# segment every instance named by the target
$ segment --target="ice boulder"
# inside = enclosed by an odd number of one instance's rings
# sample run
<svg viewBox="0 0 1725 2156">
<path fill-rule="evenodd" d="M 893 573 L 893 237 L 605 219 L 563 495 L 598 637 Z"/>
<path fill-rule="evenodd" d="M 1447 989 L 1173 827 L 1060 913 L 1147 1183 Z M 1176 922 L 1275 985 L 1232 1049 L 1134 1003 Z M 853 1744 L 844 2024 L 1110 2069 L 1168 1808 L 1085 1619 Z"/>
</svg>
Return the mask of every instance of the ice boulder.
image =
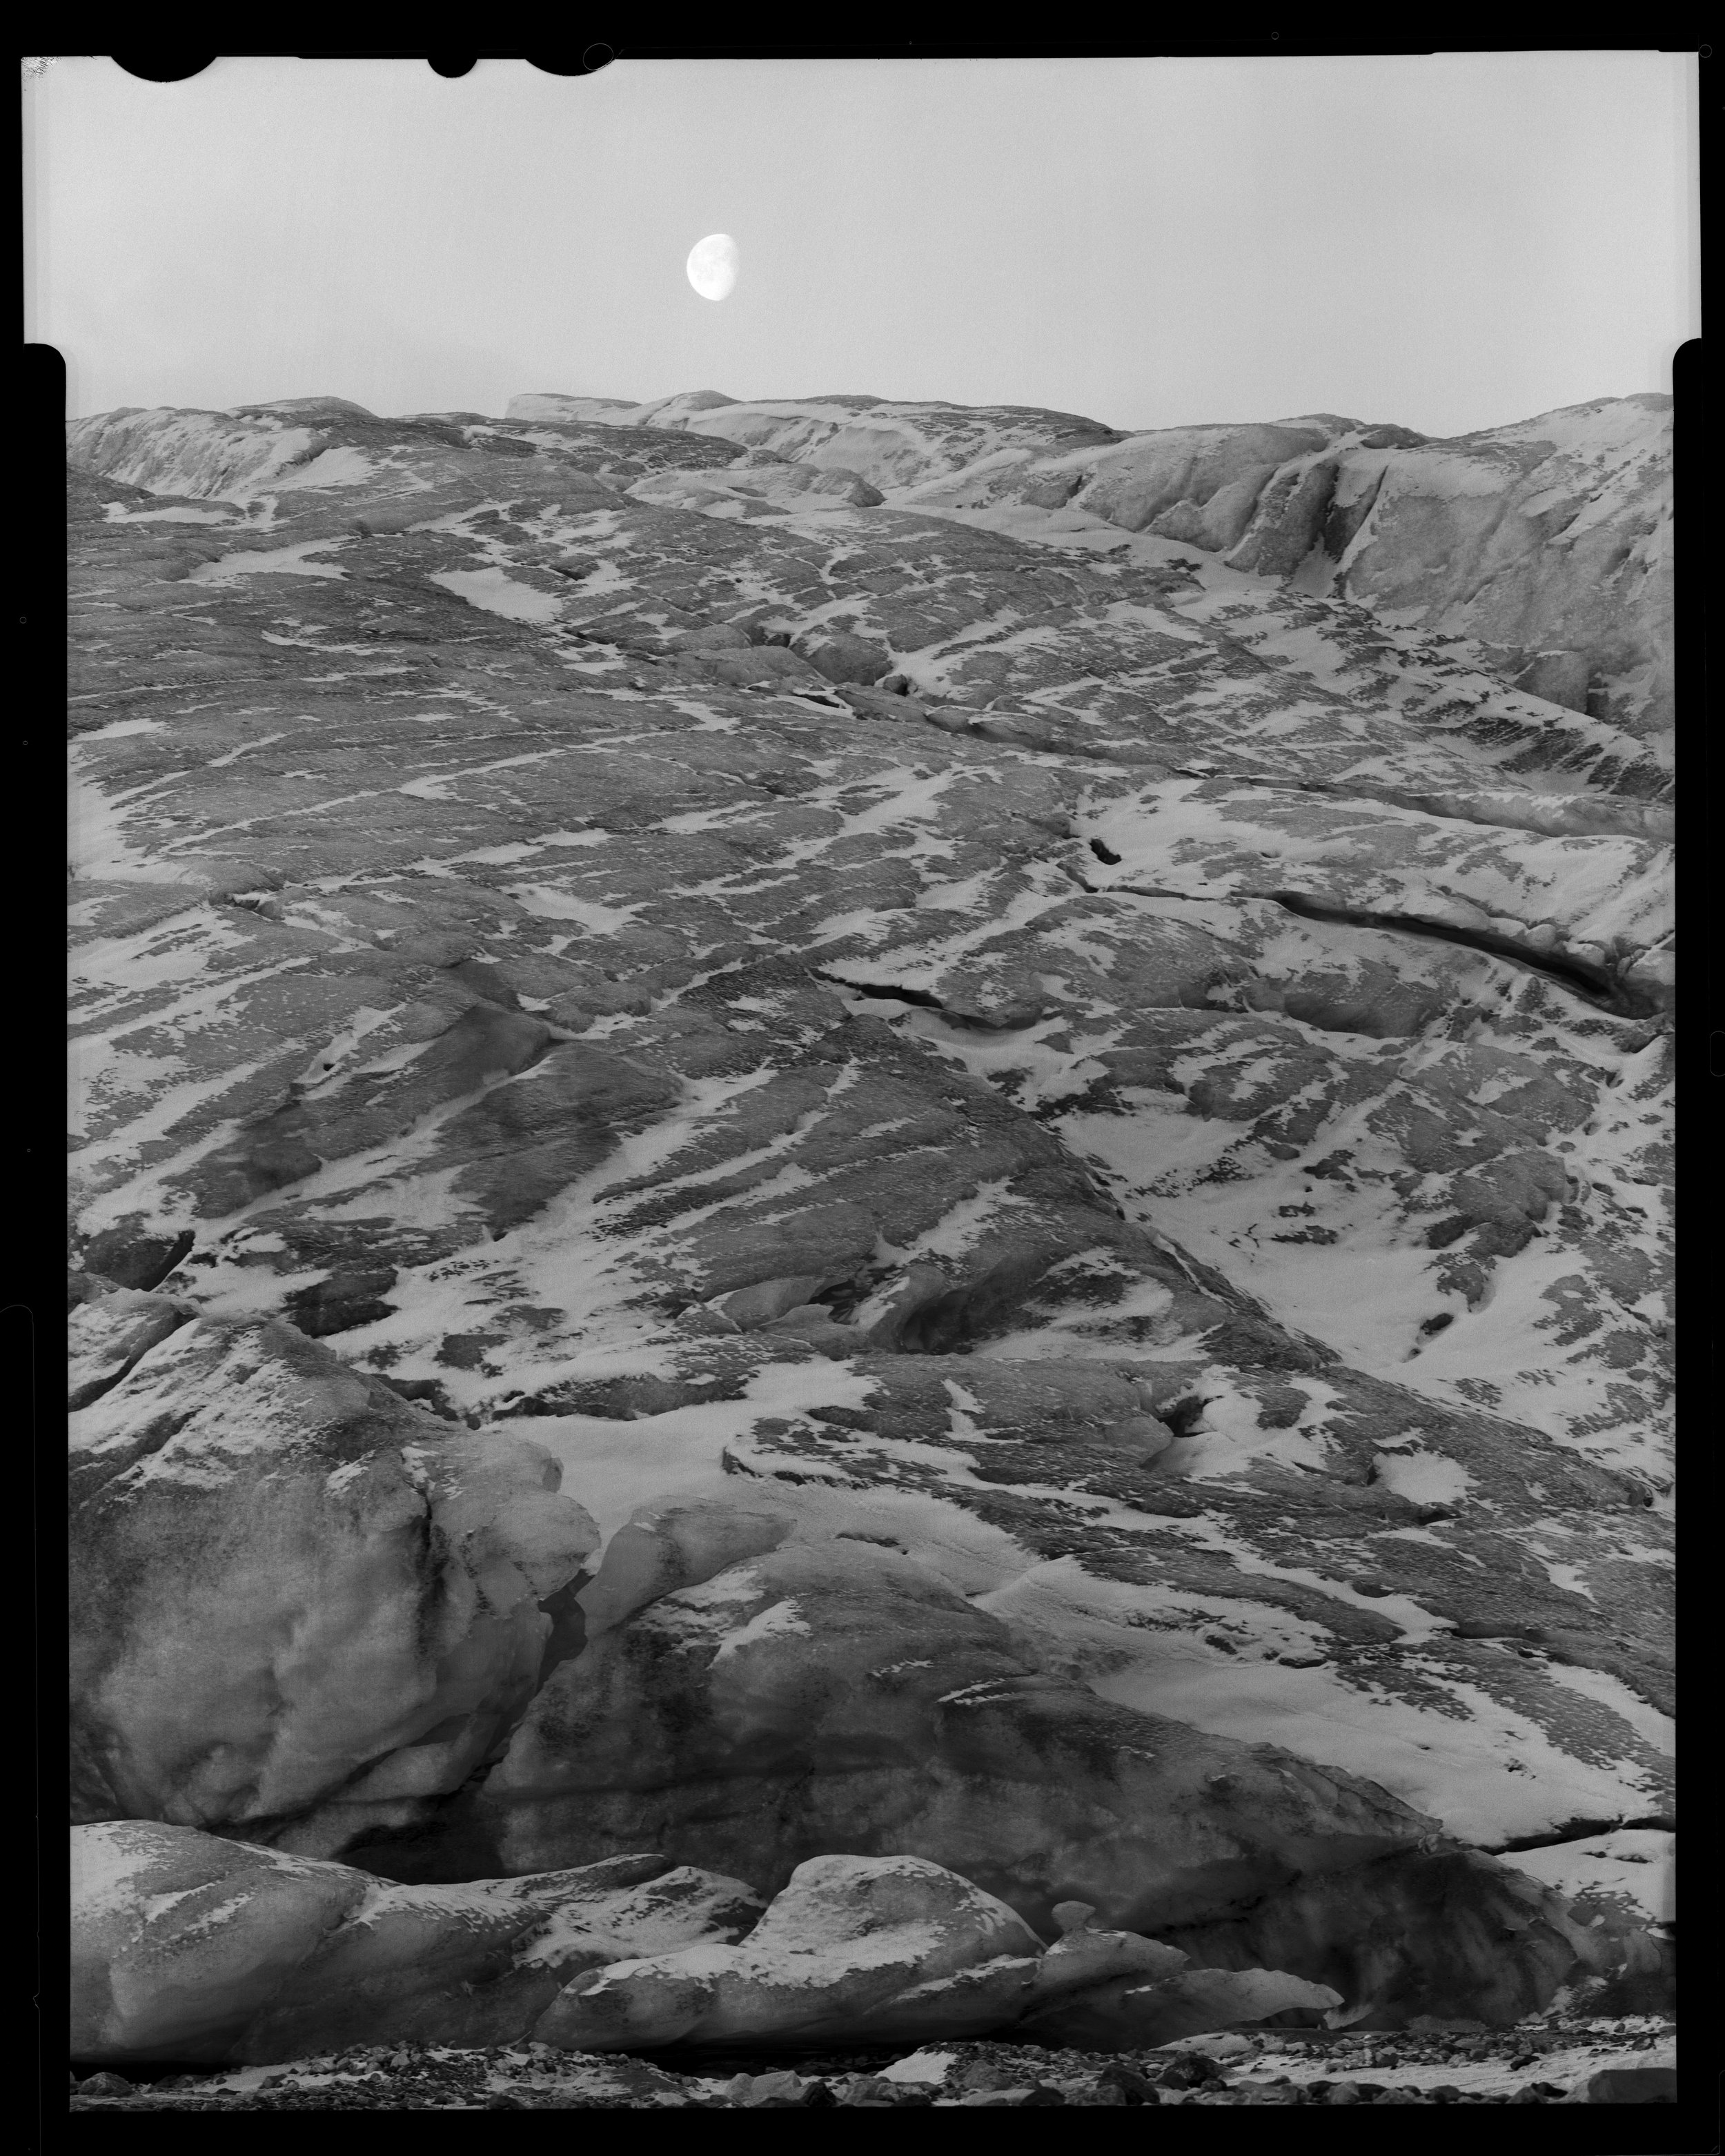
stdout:
<svg viewBox="0 0 1725 2156">
<path fill-rule="evenodd" d="M 521 2039 L 574 1974 L 628 1957 L 737 1938 L 757 1920 L 762 1906 L 742 1882 L 693 1871 L 657 1855 L 634 1855 L 567 1872 L 435 1887 L 401 1887 L 361 1871 L 153 1822 L 114 1820 L 74 1829 L 72 1836 L 72 2056 L 81 2062 L 266 2063 L 345 2047 L 404 2041 L 476 2046 Z"/>
</svg>

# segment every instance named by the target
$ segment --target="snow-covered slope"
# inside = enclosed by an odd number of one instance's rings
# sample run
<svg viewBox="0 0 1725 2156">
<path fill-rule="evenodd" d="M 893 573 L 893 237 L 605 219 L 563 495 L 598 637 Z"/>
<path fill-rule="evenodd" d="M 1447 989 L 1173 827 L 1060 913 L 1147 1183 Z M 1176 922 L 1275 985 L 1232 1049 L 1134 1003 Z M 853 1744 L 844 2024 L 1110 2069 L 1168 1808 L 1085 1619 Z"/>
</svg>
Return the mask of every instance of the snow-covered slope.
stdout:
<svg viewBox="0 0 1725 2156">
<path fill-rule="evenodd" d="M 1086 418 L 1034 410 L 891 403 L 864 398 L 740 403 L 706 393 L 637 408 L 544 395 L 516 398 L 509 416 L 523 420 L 588 419 L 687 430 L 814 464 L 854 470 L 907 507 L 963 512 L 1016 506 L 1077 516 L 1173 540 L 1304 592 L 1353 598 L 1387 622 L 1466 640 L 1495 674 L 1541 696 L 1662 738 L 1672 724 L 1670 398 L 1652 394 L 1599 401 L 1445 441 L 1326 414 L 1263 425 L 1189 427 L 1123 436 Z"/>
<path fill-rule="evenodd" d="M 111 1304 L 104 1281 L 155 1288 L 218 1327 L 282 1316 L 433 1414 L 543 1446 L 604 1535 L 670 1498 L 782 1507 L 795 1545 L 865 1537 L 999 1620 L 1034 1666 L 1114 1706 L 1359 1777 L 1476 1846 L 1663 1821 L 1669 1806 L 1666 1435 L 1670 791 L 1646 713 L 1614 690 L 1586 711 L 1513 685 L 1502 652 L 1561 619 L 1556 489 L 1574 547 L 1615 547 L 1658 495 L 1659 400 L 1625 400 L 1445 445 L 1332 417 L 1128 439 L 1066 415 L 835 398 L 746 406 L 705 393 L 649 407 L 536 396 L 499 422 L 467 413 L 382 420 L 332 398 L 225 413 L 116 413 L 74 426 L 74 1252 L 102 1424 L 151 1446 L 174 1326 Z M 1661 665 L 1656 573 L 1629 541 L 1615 607 Z M 439 1832 L 441 1786 L 396 1822 Z"/>
</svg>

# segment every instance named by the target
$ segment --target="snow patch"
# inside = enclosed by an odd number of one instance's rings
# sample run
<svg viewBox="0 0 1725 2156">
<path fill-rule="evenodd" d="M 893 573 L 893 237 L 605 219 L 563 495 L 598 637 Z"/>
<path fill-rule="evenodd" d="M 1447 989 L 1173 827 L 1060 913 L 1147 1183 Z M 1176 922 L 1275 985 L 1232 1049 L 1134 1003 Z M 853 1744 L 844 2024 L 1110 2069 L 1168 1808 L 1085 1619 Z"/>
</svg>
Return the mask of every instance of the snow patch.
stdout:
<svg viewBox="0 0 1725 2156">
<path fill-rule="evenodd" d="M 563 603 L 558 597 L 513 580 L 500 567 L 491 567 L 481 570 L 434 572 L 429 578 L 475 606 L 512 620 L 543 624 L 560 619 Z"/>
<path fill-rule="evenodd" d="M 715 1662 L 722 1662 L 762 1640 L 791 1635 L 813 1636 L 813 1628 L 802 1619 L 797 1602 L 788 1598 L 762 1610 L 742 1627 L 724 1635 L 715 1656 Z"/>
<path fill-rule="evenodd" d="M 1393 1451 L 1379 1451 L 1373 1461 L 1376 1480 L 1394 1495 L 1419 1504 L 1450 1504 L 1463 1499 L 1471 1486 L 1472 1479 L 1459 1462 L 1413 1444 Z"/>
</svg>

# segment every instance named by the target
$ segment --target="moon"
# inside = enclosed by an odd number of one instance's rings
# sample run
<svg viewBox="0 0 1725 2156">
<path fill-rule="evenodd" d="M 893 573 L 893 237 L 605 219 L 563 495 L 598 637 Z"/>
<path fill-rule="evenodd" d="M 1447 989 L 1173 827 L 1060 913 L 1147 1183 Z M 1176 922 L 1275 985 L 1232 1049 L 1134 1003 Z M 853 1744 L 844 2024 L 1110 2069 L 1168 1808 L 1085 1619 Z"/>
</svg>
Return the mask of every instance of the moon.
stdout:
<svg viewBox="0 0 1725 2156">
<path fill-rule="evenodd" d="M 732 291 L 737 281 L 739 258 L 737 243 L 727 234 L 716 233 L 701 239 L 687 257 L 686 273 L 691 286 L 701 296 L 714 302 L 721 301 Z"/>
</svg>

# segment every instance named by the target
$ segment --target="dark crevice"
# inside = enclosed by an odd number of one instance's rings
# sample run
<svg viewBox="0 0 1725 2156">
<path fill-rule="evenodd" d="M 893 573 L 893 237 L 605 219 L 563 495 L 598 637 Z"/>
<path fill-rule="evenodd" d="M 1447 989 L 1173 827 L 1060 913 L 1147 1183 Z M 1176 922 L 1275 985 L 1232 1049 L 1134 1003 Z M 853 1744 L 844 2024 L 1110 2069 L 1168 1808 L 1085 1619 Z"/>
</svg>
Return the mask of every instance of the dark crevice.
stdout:
<svg viewBox="0 0 1725 2156">
<path fill-rule="evenodd" d="M 1092 838 L 1089 842 L 1090 850 L 1096 858 L 1107 865 L 1117 865 L 1122 857 L 1099 839 Z"/>
<path fill-rule="evenodd" d="M 592 1583 L 593 1574 L 580 1569 L 562 1586 L 538 1603 L 540 1611 L 552 1620 L 551 1630 L 542 1646 L 540 1666 L 535 1690 L 541 1690 L 557 1665 L 578 1657 L 587 1644 L 586 1614 L 578 1599 L 581 1592 Z"/>
<path fill-rule="evenodd" d="M 1615 1818 L 1593 1820 L 1573 1818 L 1545 1832 L 1511 1838 L 1493 1846 L 1486 1853 L 1505 1857 L 1513 1853 L 1565 1845 L 1587 1840 L 1607 1832 L 1649 1830 L 1674 1833 L 1676 1825 L 1673 1817 L 1661 1814 L 1632 1819 Z"/>
<path fill-rule="evenodd" d="M 155 1291 L 181 1264 L 194 1247 L 194 1233 L 188 1228 L 174 1235 L 143 1236 L 117 1229 L 96 1236 L 86 1246 L 82 1260 L 84 1270 L 123 1288 L 147 1292 Z"/>
<path fill-rule="evenodd" d="M 820 969 L 814 969 L 819 978 L 855 994 L 872 999 L 894 1000 L 942 1011 L 945 1007 L 938 998 L 926 991 L 905 987 L 858 983 Z"/>
<path fill-rule="evenodd" d="M 1296 892 L 1239 891 L 1228 895 L 1236 900 L 1255 899 L 1278 904 L 1301 918 L 1438 940 L 1499 957 L 1551 978 L 1595 1006 L 1622 1017 L 1656 1019 L 1665 1014 L 1656 999 L 1623 983 L 1606 970 L 1572 957 L 1556 957 L 1534 950 L 1511 938 L 1428 920 L 1327 904 Z M 1207 895 L 1132 884 L 1094 885 L 1068 864 L 1065 872 L 1087 893 L 1105 896 L 1126 895 L 1203 903 Z"/>
<path fill-rule="evenodd" d="M 1302 918 L 1364 927 L 1446 942 L 1510 960 L 1546 975 L 1593 1003 L 1625 1016 L 1656 1016 L 1658 1007 L 1647 997 L 1622 984 L 1604 970 L 1571 957 L 1561 957 L 1535 951 L 1510 937 L 1419 918 L 1327 904 L 1296 892 L 1271 891 L 1260 896 Z"/>
</svg>

